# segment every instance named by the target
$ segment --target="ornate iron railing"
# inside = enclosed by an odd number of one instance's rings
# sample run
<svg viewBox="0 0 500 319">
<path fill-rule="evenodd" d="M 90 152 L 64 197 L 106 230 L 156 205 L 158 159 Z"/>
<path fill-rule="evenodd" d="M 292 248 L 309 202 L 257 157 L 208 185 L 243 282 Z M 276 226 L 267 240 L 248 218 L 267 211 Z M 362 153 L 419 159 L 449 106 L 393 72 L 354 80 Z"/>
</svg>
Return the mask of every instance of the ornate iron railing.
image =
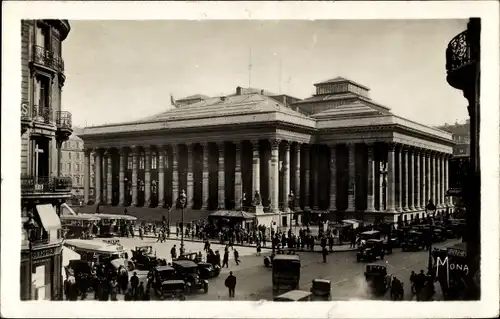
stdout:
<svg viewBox="0 0 500 319">
<path fill-rule="evenodd" d="M 468 31 L 464 31 L 453 38 L 449 43 L 446 52 L 446 69 L 448 73 L 452 72 L 462 67 L 472 63 L 477 60 L 477 54 L 473 48 L 468 37 Z"/>
<path fill-rule="evenodd" d="M 72 186 L 72 182 L 71 178 L 67 177 L 51 177 L 29 176 L 25 175 L 21 177 L 21 193 L 47 193 L 61 191 L 69 191 Z"/>
<path fill-rule="evenodd" d="M 34 44 L 33 49 L 33 62 L 44 66 L 62 73 L 64 72 L 64 61 L 60 56 L 53 52 L 43 47 Z"/>
<path fill-rule="evenodd" d="M 33 108 L 33 112 L 32 117 L 35 122 L 37 122 L 50 125 L 54 124 L 53 113 L 53 112 L 52 108 L 48 107 L 39 107 L 35 105 Z"/>
<path fill-rule="evenodd" d="M 56 116 L 56 126 L 59 128 L 67 128 L 71 129 L 72 127 L 72 115 L 70 112 L 66 111 L 57 111 Z"/>
</svg>

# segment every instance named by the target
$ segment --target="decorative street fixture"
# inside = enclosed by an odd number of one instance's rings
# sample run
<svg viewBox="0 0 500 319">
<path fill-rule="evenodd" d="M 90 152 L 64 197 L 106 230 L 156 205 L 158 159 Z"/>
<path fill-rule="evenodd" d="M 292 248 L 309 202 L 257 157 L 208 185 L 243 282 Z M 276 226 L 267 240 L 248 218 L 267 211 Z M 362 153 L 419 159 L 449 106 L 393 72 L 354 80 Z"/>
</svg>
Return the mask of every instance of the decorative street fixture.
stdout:
<svg viewBox="0 0 500 319">
<path fill-rule="evenodd" d="M 32 253 L 34 237 L 36 226 L 31 213 L 28 213 L 28 219 L 23 225 L 23 227 L 27 234 L 29 247 L 29 268 L 30 274 L 29 279 L 30 283 L 29 292 L 29 300 L 32 300 L 32 282 L 33 264 Z"/>
<path fill-rule="evenodd" d="M 288 207 L 290 211 L 290 231 L 292 228 L 292 219 L 294 211 L 295 205 L 295 196 L 293 192 L 292 190 L 288 196 Z"/>
<path fill-rule="evenodd" d="M 185 191 L 186 190 L 182 190 L 177 200 L 178 206 L 180 206 L 181 210 L 181 243 L 180 247 L 181 253 L 180 255 L 182 256 L 184 252 L 184 211 L 187 205 L 187 197 Z"/>
<path fill-rule="evenodd" d="M 427 205 L 425 206 L 426 212 L 427 217 L 430 222 L 429 234 L 428 237 L 429 243 L 428 248 L 429 246 L 428 257 L 428 273 L 432 275 L 433 274 L 432 270 L 433 266 L 432 257 L 432 240 L 434 228 L 434 222 L 433 218 L 435 214 L 436 210 L 436 206 L 433 204 L 432 200 L 429 200 Z M 433 212 L 431 217 L 430 215 L 429 217 L 430 212 Z"/>
</svg>

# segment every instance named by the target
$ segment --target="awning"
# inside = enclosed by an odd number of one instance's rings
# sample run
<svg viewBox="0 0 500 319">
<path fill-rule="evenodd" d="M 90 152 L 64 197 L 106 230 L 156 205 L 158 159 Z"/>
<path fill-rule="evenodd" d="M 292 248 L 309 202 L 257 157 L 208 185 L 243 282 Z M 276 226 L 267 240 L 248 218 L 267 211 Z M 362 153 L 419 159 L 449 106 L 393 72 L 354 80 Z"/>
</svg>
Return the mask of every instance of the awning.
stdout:
<svg viewBox="0 0 500 319">
<path fill-rule="evenodd" d="M 77 215 L 72 208 L 67 205 L 68 204 L 64 203 L 61 206 L 61 216 L 75 216 Z"/>
<path fill-rule="evenodd" d="M 63 246 L 62 251 L 63 263 L 62 265 L 63 267 L 68 266 L 71 260 L 80 260 L 81 258 L 80 254 L 79 254 L 71 249 L 70 249 L 67 247 Z"/>
<path fill-rule="evenodd" d="M 61 224 L 60 219 L 56 213 L 53 206 L 50 204 L 45 204 L 41 205 L 36 205 L 36 209 L 37 211 L 43 226 L 46 231 L 61 229 Z"/>
</svg>

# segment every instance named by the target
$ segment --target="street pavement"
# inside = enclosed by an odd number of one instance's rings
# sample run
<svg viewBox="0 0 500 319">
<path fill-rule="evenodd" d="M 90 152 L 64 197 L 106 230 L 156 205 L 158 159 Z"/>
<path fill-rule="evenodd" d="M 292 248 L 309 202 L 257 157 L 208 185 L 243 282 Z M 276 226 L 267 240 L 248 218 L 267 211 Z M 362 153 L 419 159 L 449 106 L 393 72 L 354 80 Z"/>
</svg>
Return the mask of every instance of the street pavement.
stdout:
<svg viewBox="0 0 500 319">
<path fill-rule="evenodd" d="M 299 252 L 301 259 L 301 269 L 300 290 L 309 290 L 313 279 L 317 278 L 328 279 L 332 284 L 332 300 L 389 300 L 389 294 L 383 297 L 373 298 L 367 291 L 364 275 L 365 263 L 356 261 L 356 252 L 350 251 L 329 253 L 327 263 L 323 263 L 321 254 L 316 252 Z M 223 268 L 219 277 L 209 280 L 209 290 L 206 295 L 202 292 L 193 294 L 187 297 L 187 300 L 229 300 L 227 288 L 223 284 L 230 270 L 237 277 L 236 295 L 233 300 L 257 301 L 262 300 L 273 300 L 272 281 L 272 270 L 263 266 L 263 258 L 271 253 L 265 250 L 261 256 L 256 256 L 255 248 L 247 247 L 236 247 L 240 254 L 241 264 L 237 266 L 230 251 L 229 268 Z M 403 282 L 405 293 L 405 300 L 412 300 L 409 277 L 412 270 L 418 273 L 421 269 L 427 271 L 428 251 L 412 252 L 403 252 L 399 249 L 394 249 L 393 254 L 385 256 L 385 260 L 377 260 L 375 264 L 385 264 L 388 268 L 388 273 L 395 276 Z M 136 246 L 143 245 L 151 245 L 156 252 L 158 257 L 165 258 L 170 262 L 170 249 L 175 244 L 179 248 L 179 241 L 169 240 L 165 243 L 156 243 L 156 239 L 148 238 L 141 239 L 137 238 L 117 238 L 124 247 L 132 249 Z M 203 243 L 195 242 L 185 242 L 187 252 L 196 252 L 203 249 Z M 450 240 L 433 246 L 439 248 L 456 244 L 460 240 Z M 436 301 L 441 299 L 439 284 L 435 284 L 436 290 Z M 212 248 L 223 253 L 224 246 L 212 244 Z M 146 271 L 138 271 L 138 275 L 143 281 L 146 275 Z"/>
</svg>

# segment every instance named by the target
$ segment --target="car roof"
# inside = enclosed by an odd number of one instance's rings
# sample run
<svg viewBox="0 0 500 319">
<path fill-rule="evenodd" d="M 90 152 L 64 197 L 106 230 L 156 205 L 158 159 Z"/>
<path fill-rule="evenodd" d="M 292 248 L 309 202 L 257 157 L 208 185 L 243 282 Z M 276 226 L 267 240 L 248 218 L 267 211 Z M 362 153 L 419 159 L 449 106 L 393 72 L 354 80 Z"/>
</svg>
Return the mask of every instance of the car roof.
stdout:
<svg viewBox="0 0 500 319">
<path fill-rule="evenodd" d="M 192 267 L 196 267 L 197 265 L 194 261 L 188 260 L 177 260 L 172 263 L 175 265 L 177 265 L 181 267 L 191 268 Z"/>
<path fill-rule="evenodd" d="M 376 230 L 372 230 L 370 231 L 366 231 L 360 234 L 366 234 L 368 235 L 380 233 L 381 232 Z"/>
<path fill-rule="evenodd" d="M 162 285 L 165 284 L 183 284 L 184 286 L 185 282 L 181 280 L 167 280 L 165 281 L 164 282 L 163 280 Z"/>
<path fill-rule="evenodd" d="M 291 260 L 300 261 L 300 257 L 297 255 L 293 255 L 277 254 L 279 255 L 275 255 L 274 260 Z"/>
<path fill-rule="evenodd" d="M 168 270 L 173 271 L 174 269 L 170 266 L 157 266 L 155 269 L 158 271 L 164 271 Z"/>
<path fill-rule="evenodd" d="M 313 283 L 326 283 L 330 284 L 331 282 L 330 280 L 324 279 L 313 279 Z"/>
</svg>

